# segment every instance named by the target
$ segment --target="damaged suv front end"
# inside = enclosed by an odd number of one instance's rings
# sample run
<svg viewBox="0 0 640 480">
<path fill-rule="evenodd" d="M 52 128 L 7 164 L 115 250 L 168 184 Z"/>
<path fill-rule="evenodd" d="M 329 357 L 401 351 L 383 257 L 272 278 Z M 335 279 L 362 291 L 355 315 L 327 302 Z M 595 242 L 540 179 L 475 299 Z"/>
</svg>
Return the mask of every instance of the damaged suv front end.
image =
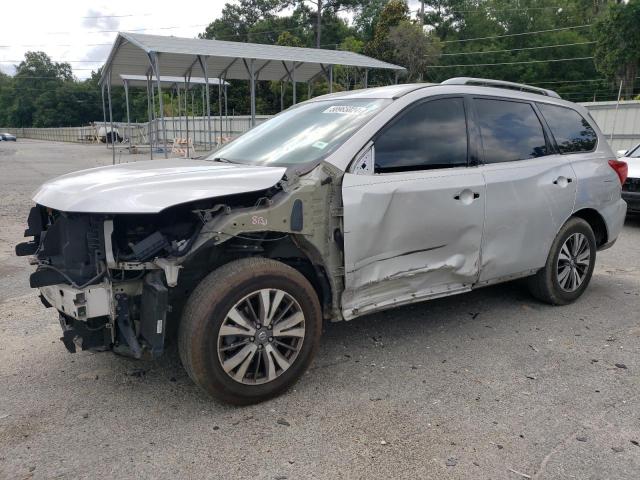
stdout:
<svg viewBox="0 0 640 480">
<path fill-rule="evenodd" d="M 323 318 L 340 318 L 339 297 L 343 287 L 342 228 L 340 186 L 343 172 L 322 159 L 339 147 L 357 129 L 391 101 L 385 99 L 361 99 L 301 104 L 251 131 L 211 155 L 207 160 L 162 160 L 138 162 L 88 170 L 59 177 L 44 184 L 34 195 L 35 206 L 31 210 L 25 235 L 34 239 L 16 246 L 16 254 L 29 257 L 36 270 L 30 276 L 31 287 L 39 289 L 43 305 L 58 310 L 64 346 L 71 352 L 78 350 L 111 351 L 136 358 L 155 358 L 161 354 L 168 340 L 178 333 L 185 304 L 205 277 L 228 263 L 252 257 L 271 259 L 302 274 L 317 295 Z M 265 363 L 254 368 L 271 377 Z M 291 357 L 283 346 L 280 359 Z"/>
<path fill-rule="evenodd" d="M 16 255 L 29 257 L 36 270 L 30 275 L 30 287 L 39 289 L 42 303 L 58 310 L 63 335 L 61 339 L 68 350 L 110 350 L 136 358 L 152 358 L 162 354 L 168 329 L 175 329 L 180 306 L 193 285 L 206 273 L 210 263 L 223 260 L 219 251 L 216 259 L 194 259 L 194 246 L 206 223 L 217 215 L 228 214 L 234 207 L 253 205 L 277 192 L 285 169 L 244 167 L 197 161 L 156 161 L 135 163 L 114 168 L 104 167 L 57 178 L 43 185 L 34 197 L 37 203 L 30 211 L 25 236 L 34 238 L 16 246 Z M 172 188 L 159 190 L 163 178 Z M 156 191 L 164 194 L 155 198 Z"/>
<path fill-rule="evenodd" d="M 199 232 L 201 224 L 180 219 L 182 213 L 179 209 L 158 215 L 112 215 L 88 213 L 63 212 L 37 204 L 31 211 L 26 235 L 34 237 L 33 241 L 20 244 L 16 250 L 19 255 L 33 255 L 32 260 L 37 269 L 30 277 L 30 287 L 40 289 L 40 298 L 45 306 L 57 308 L 63 333 L 62 342 L 71 353 L 77 350 L 111 350 L 137 358 L 158 356 L 163 350 L 168 314 L 170 310 L 168 287 L 177 285 L 177 260 L 186 254 Z"/>
</svg>

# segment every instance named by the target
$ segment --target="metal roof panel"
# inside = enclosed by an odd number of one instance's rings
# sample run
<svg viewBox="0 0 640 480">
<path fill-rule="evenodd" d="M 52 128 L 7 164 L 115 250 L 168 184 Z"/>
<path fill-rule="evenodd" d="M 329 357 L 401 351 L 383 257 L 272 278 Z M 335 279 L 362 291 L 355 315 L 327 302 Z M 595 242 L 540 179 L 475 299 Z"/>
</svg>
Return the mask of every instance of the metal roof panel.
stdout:
<svg viewBox="0 0 640 480">
<path fill-rule="evenodd" d="M 147 75 L 150 71 L 149 54 L 158 54 L 161 76 L 184 76 L 190 69 L 192 75 L 205 76 L 197 60 L 200 55 L 206 62 L 208 77 L 224 77 L 228 79 L 249 79 L 249 74 L 245 65 L 252 61 L 259 80 L 279 80 L 288 78 L 288 73 L 295 67 L 296 81 L 305 82 L 322 72 L 330 65 L 340 65 L 363 68 L 405 71 L 403 67 L 352 52 L 344 51 L 259 44 L 121 32 L 118 35 L 103 69 L 102 83 L 106 78 L 106 72 L 111 71 L 111 82 L 121 82 L 120 75 Z"/>
</svg>

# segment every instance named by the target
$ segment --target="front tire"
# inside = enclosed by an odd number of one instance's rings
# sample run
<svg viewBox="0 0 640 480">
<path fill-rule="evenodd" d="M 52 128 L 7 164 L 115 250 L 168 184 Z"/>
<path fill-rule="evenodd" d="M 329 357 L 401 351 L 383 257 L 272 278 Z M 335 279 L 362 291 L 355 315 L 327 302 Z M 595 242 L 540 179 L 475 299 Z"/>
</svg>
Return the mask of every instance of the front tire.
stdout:
<svg viewBox="0 0 640 480">
<path fill-rule="evenodd" d="M 228 263 L 208 275 L 196 288 L 185 305 L 178 333 L 180 357 L 185 368 L 192 380 L 210 395 L 227 403 L 242 405 L 260 402 L 279 394 L 295 383 L 309 366 L 317 350 L 321 333 L 322 317 L 320 306 L 316 293 L 309 281 L 298 271 L 278 261 L 261 258 L 247 258 Z"/>
<path fill-rule="evenodd" d="M 565 305 L 571 303 L 581 296 L 587 287 L 593 274 L 596 257 L 596 245 L 595 236 L 589 224 L 581 218 L 573 217 L 566 222 L 557 235 L 551 247 L 545 267 L 529 278 L 528 286 L 532 295 L 539 300 L 554 305 Z"/>
</svg>

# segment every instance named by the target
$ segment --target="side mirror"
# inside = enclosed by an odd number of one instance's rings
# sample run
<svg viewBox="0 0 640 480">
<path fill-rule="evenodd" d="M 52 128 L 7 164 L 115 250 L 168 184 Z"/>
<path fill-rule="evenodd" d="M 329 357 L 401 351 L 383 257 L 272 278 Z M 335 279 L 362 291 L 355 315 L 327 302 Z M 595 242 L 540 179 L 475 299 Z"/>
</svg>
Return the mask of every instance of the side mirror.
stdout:
<svg viewBox="0 0 640 480">
<path fill-rule="evenodd" d="M 627 150 L 618 150 L 616 153 L 616 157 L 618 158 L 626 156 Z"/>
</svg>

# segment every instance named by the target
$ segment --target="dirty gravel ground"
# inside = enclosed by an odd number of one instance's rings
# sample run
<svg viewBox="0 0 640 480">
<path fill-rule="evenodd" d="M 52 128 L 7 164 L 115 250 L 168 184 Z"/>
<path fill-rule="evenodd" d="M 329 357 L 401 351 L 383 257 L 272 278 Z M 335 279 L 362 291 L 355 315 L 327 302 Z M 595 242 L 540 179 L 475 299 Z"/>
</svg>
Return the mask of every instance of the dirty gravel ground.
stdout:
<svg viewBox="0 0 640 480">
<path fill-rule="evenodd" d="M 181 368 L 175 347 L 158 363 L 137 362 L 109 354 L 67 353 L 58 339 L 60 334 L 54 310 L 45 310 L 29 287 L 26 260 L 13 256 L 13 245 L 20 241 L 33 189 L 44 180 L 65 172 L 110 163 L 110 156 L 104 147 L 24 141 L 0 144 L 0 478 L 259 478 L 263 479 L 338 478 L 640 479 L 640 219 L 629 219 L 615 248 L 599 254 L 596 271 L 587 293 L 576 304 L 558 309 L 535 302 L 517 282 L 325 327 L 321 350 L 311 369 L 290 393 L 269 402 L 246 408 L 234 408 L 213 402 L 198 391 Z"/>
</svg>

